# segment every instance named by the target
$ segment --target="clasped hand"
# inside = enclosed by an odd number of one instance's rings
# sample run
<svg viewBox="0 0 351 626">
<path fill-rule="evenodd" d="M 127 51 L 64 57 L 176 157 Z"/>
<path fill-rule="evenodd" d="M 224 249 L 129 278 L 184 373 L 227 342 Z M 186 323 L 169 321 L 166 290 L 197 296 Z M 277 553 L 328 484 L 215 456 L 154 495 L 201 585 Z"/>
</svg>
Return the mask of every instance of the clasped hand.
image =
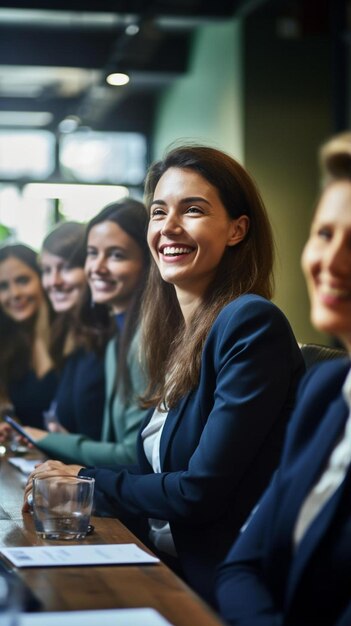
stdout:
<svg viewBox="0 0 351 626">
<path fill-rule="evenodd" d="M 24 501 L 22 509 L 22 513 L 29 512 L 30 508 L 28 504 L 28 498 L 32 492 L 34 478 L 39 476 L 43 478 L 58 476 L 77 476 L 79 472 L 84 466 L 78 465 L 68 465 L 56 460 L 49 460 L 37 465 L 28 478 L 24 493 Z"/>
</svg>

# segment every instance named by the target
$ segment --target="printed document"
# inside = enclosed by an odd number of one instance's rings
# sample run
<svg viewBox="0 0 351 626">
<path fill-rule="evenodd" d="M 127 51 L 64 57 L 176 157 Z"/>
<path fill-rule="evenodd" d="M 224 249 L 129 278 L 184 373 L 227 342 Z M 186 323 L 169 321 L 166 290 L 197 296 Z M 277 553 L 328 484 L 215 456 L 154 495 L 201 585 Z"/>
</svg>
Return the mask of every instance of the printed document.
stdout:
<svg viewBox="0 0 351 626">
<path fill-rule="evenodd" d="M 13 564 L 18 567 L 48 567 L 52 566 L 56 567 L 69 566 L 109 565 L 150 564 L 158 563 L 159 559 L 149 554 L 135 544 L 131 543 L 129 544 L 71 545 L 22 547 L 6 548 L 0 548 L 0 553 Z"/>
<path fill-rule="evenodd" d="M 72 626 L 101 626 L 102 622 L 106 626 L 172 626 L 171 623 L 164 618 L 156 611 L 150 608 L 138 608 L 134 609 L 95 610 L 83 611 L 74 611 L 56 612 L 34 613 L 21 614 L 20 622 L 21 626 L 62 626 L 63 622 Z"/>
</svg>

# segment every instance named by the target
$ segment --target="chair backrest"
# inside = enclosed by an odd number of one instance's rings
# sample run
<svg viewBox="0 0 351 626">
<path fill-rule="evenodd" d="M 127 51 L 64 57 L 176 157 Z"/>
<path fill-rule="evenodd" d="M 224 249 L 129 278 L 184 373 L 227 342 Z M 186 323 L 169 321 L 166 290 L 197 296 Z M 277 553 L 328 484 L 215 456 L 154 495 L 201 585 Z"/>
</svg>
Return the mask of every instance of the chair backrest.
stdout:
<svg viewBox="0 0 351 626">
<path fill-rule="evenodd" d="M 344 357 L 348 355 L 347 351 L 342 348 L 332 347 L 317 344 L 309 343 L 304 344 L 299 344 L 304 360 L 307 370 L 313 365 L 317 363 L 322 361 Z"/>
</svg>

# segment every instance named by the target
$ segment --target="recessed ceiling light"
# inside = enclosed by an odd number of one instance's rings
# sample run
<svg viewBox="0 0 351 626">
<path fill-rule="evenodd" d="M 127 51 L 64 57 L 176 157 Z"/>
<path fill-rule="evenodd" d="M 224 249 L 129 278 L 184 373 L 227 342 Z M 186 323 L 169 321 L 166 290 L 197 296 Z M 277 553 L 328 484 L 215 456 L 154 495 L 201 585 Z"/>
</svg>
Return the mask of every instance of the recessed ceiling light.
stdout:
<svg viewBox="0 0 351 626">
<path fill-rule="evenodd" d="M 116 86 L 121 86 L 125 85 L 129 83 L 130 79 L 128 75 L 124 73 L 112 73 L 107 76 L 106 81 L 109 85 Z"/>
<path fill-rule="evenodd" d="M 136 24 L 130 24 L 126 27 L 125 32 L 126 34 L 130 36 L 133 36 L 139 33 L 140 29 L 140 27 Z"/>
</svg>

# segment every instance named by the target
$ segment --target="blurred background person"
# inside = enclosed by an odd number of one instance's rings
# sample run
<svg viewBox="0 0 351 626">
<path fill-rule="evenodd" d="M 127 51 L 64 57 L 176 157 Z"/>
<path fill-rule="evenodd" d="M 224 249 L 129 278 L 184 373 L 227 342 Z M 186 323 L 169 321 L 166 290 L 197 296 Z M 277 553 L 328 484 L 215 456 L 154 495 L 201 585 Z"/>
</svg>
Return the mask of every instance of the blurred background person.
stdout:
<svg viewBox="0 0 351 626">
<path fill-rule="evenodd" d="M 98 442 L 82 429 L 75 434 L 59 433 L 49 433 L 30 428 L 26 429 L 28 434 L 35 439 L 41 450 L 50 456 L 70 462 L 110 465 L 121 463 L 134 463 L 136 456 L 136 436 L 145 412 L 139 405 L 139 396 L 145 391 L 145 377 L 142 366 L 139 344 L 139 324 L 141 301 L 149 265 L 149 253 L 146 241 L 147 213 L 142 203 L 132 199 L 127 199 L 108 205 L 88 223 L 86 237 L 86 259 L 85 268 L 89 289 L 79 310 L 74 328 L 77 336 L 87 345 L 97 344 L 110 335 L 112 327 L 115 336 L 110 341 L 107 349 L 105 362 L 106 382 L 105 407 L 101 412 L 103 423 Z M 77 388 L 71 401 L 82 416 L 82 422 L 93 423 L 96 416 L 83 394 L 83 390 Z M 42 259 L 45 280 L 45 255 Z M 61 294 L 58 300 L 62 306 Z"/>
<path fill-rule="evenodd" d="M 351 612 L 350 594 L 351 564 L 350 522 L 351 516 L 351 382 L 350 357 L 346 356 L 316 366 L 307 373 L 300 386 L 295 410 L 291 420 L 280 467 L 256 512 L 219 570 L 217 584 L 219 608 L 224 619 L 233 626 L 316 626 L 350 625 Z M 321 157 L 325 186 L 318 203 L 302 258 L 302 266 L 309 292 L 311 307 L 311 321 L 317 329 L 337 339 L 351 355 L 351 133 L 344 133 L 333 138 L 322 147 Z"/>
<path fill-rule="evenodd" d="M 44 240 L 39 260 L 42 272 L 42 282 L 53 308 L 57 314 L 51 329 L 50 345 L 51 353 L 59 373 L 59 383 L 55 398 L 50 408 L 46 413 L 46 425 L 49 430 L 65 430 L 72 433 L 82 433 L 94 439 L 100 439 L 105 394 L 104 353 L 106 344 L 112 333 L 111 326 L 92 336 L 89 346 L 82 338 L 79 329 L 79 308 L 87 284 L 84 268 L 86 253 L 86 225 L 74 222 L 65 222 L 56 227 Z"/>
<path fill-rule="evenodd" d="M 10 414 L 23 423 L 39 428 L 43 427 L 43 412 L 48 410 L 55 395 L 57 386 L 57 376 L 53 360 L 50 354 L 50 324 L 52 320 L 52 311 L 41 282 L 41 271 L 38 264 L 36 251 L 22 244 L 4 245 L 0 250 L 0 382 L 1 414 Z"/>
</svg>

